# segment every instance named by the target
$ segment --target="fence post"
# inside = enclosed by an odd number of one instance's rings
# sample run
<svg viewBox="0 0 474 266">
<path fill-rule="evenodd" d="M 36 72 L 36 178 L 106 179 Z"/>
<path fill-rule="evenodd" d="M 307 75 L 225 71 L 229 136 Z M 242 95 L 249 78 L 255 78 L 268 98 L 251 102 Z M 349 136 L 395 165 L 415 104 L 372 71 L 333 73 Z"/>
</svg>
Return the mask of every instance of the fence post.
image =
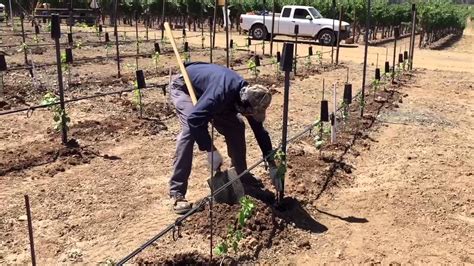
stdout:
<svg viewBox="0 0 474 266">
<path fill-rule="evenodd" d="M 293 58 L 293 52 L 294 44 L 288 42 L 284 44 L 282 57 L 280 63 L 280 69 L 285 72 L 284 91 L 283 117 L 282 134 L 282 138 L 281 142 L 282 144 L 281 148 L 284 155 L 283 162 L 286 166 L 287 139 L 288 114 L 289 104 L 289 97 L 290 75 L 291 70 L 292 72 Z M 281 180 L 282 184 L 281 191 L 277 192 L 278 196 L 277 198 L 277 202 L 281 203 L 284 197 L 284 179 Z"/>
<path fill-rule="evenodd" d="M 60 27 L 60 19 L 58 14 L 53 14 L 51 17 L 51 36 L 55 41 L 56 57 L 57 71 L 58 75 L 59 97 L 60 97 L 61 119 L 62 143 L 67 145 L 67 135 L 66 120 L 66 116 L 64 98 L 63 76 L 62 73 L 61 61 L 60 42 L 59 42 L 61 34 Z"/>
<path fill-rule="evenodd" d="M 364 38 L 365 38 L 365 46 L 364 59 L 363 74 L 362 81 L 361 96 L 360 100 L 361 102 L 360 107 L 361 105 L 360 111 L 360 115 L 362 118 L 364 113 L 365 99 L 365 94 L 366 76 L 367 64 L 368 44 L 368 35 L 370 27 L 370 12 L 371 0 L 367 0 L 367 11 L 366 26 Z"/>
</svg>

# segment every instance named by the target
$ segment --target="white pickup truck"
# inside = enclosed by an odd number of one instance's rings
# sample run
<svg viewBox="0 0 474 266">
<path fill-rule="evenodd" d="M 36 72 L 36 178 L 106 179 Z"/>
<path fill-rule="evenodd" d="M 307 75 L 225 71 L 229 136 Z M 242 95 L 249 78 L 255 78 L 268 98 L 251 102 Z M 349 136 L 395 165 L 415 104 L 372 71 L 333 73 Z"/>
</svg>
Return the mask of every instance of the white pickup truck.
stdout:
<svg viewBox="0 0 474 266">
<path fill-rule="evenodd" d="M 313 7 L 309 6 L 298 6 L 291 5 L 284 6 L 281 13 L 275 13 L 274 36 L 278 35 L 295 36 L 294 30 L 295 25 L 299 25 L 299 32 L 297 36 L 313 38 L 323 45 L 331 45 L 336 43 L 339 27 L 339 20 L 335 20 L 322 17 L 320 13 Z M 267 40 L 270 38 L 272 26 L 272 13 L 268 13 L 264 15 L 244 14 L 240 16 L 240 25 L 242 29 L 255 39 L 260 40 Z M 341 22 L 340 41 L 350 37 L 350 24 L 346 22 Z"/>
</svg>

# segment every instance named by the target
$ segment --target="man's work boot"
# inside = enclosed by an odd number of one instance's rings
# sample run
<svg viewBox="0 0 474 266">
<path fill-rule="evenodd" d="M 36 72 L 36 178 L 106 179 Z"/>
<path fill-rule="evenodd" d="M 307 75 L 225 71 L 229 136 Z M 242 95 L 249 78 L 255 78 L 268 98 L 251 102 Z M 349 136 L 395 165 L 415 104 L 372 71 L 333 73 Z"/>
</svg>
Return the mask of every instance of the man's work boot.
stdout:
<svg viewBox="0 0 474 266">
<path fill-rule="evenodd" d="M 177 194 L 172 196 L 173 206 L 173 211 L 177 214 L 184 214 L 188 212 L 188 211 L 192 209 L 192 204 L 187 201 L 184 196 L 180 195 L 181 194 Z"/>
</svg>

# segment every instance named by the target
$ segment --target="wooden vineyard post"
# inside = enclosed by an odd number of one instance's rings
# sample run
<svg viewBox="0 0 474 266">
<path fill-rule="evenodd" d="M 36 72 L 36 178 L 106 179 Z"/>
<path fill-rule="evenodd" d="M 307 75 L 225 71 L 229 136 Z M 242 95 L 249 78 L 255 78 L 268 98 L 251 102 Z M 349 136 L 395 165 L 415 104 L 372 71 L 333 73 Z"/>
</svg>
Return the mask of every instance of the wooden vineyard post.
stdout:
<svg viewBox="0 0 474 266">
<path fill-rule="evenodd" d="M 229 50 L 229 25 L 228 10 L 227 12 L 228 6 L 228 0 L 224 0 L 224 13 L 225 25 L 225 29 L 226 39 L 225 37 L 226 43 L 226 65 L 228 69 L 230 65 Z"/>
<path fill-rule="evenodd" d="M 73 62 L 73 59 L 72 48 L 67 48 L 65 49 L 66 61 L 67 66 L 68 78 L 68 89 L 70 89 L 71 83 L 71 66 Z"/>
<path fill-rule="evenodd" d="M 3 75 L 4 77 L 4 73 L 7 69 L 7 66 L 5 58 L 5 55 L 1 54 L 0 55 L 0 97 L 3 97 L 4 93 L 4 80 Z"/>
<path fill-rule="evenodd" d="M 116 53 L 117 69 L 117 77 L 119 78 L 121 77 L 120 60 L 119 41 L 119 39 L 117 27 L 117 19 L 118 1 L 120 0 L 115 0 L 114 5 L 114 32 L 116 49 Z"/>
<path fill-rule="evenodd" d="M 329 122 L 329 115 L 328 102 L 329 101 L 325 100 L 325 79 L 323 79 L 322 90 L 322 99 L 320 103 L 320 126 L 318 134 L 319 134 L 319 140 L 322 141 L 324 136 L 324 122 Z M 320 156 L 321 154 L 322 148 L 321 150 L 320 148 Z"/>
<path fill-rule="evenodd" d="M 365 39 L 364 61 L 363 70 L 362 84 L 360 102 L 360 115 L 362 118 L 364 114 L 365 100 L 365 94 L 366 76 L 367 64 L 368 44 L 368 35 L 370 27 L 370 10 L 371 0 L 367 0 L 367 11 L 366 26 L 364 39 Z"/>
<path fill-rule="evenodd" d="M 334 36 L 335 29 L 335 21 L 334 17 L 336 16 L 336 0 L 332 0 L 332 32 Z M 331 45 L 331 64 L 334 64 L 334 42 L 332 42 Z M 336 36 L 333 37 L 337 38 L 336 37 Z"/>
<path fill-rule="evenodd" d="M 297 48 L 298 43 L 299 25 L 297 24 L 296 23 L 294 27 L 295 41 L 294 58 L 294 67 L 293 72 L 295 77 L 297 74 L 296 75 L 297 68 L 297 55 L 298 57 Z"/>
<path fill-rule="evenodd" d="M 161 17 L 162 15 L 161 26 L 161 40 L 164 41 L 164 31 L 165 15 L 165 10 L 166 2 L 165 0 L 161 0 L 163 1 L 162 8 L 162 12 Z"/>
<path fill-rule="evenodd" d="M 141 90 L 147 87 L 146 86 L 143 70 L 137 70 L 136 73 L 136 79 L 137 85 L 136 90 L 138 100 L 139 110 L 139 116 L 141 119 L 143 114 L 142 95 Z"/>
<path fill-rule="evenodd" d="M 26 42 L 25 34 L 24 23 L 24 15 L 23 12 L 20 16 L 21 27 L 22 35 L 22 44 L 24 56 L 24 61 L 25 65 L 29 66 L 28 61 L 28 55 L 27 57 L 28 50 L 27 52 L 28 48 Z M 30 68 L 30 74 L 32 77 L 33 73 Z"/>
<path fill-rule="evenodd" d="M 413 70 L 413 66 L 414 50 L 415 42 L 416 24 L 416 19 L 417 15 L 416 4 L 412 4 L 412 29 L 410 41 L 409 56 L 409 69 L 410 71 Z"/>
<path fill-rule="evenodd" d="M 139 52 L 140 54 L 139 46 L 139 42 L 138 25 L 138 12 L 135 12 L 134 16 L 135 20 L 136 39 L 136 69 L 137 71 L 139 67 L 138 63 L 139 59 Z"/>
<path fill-rule="evenodd" d="M 287 164 L 286 163 L 287 155 L 286 157 L 287 147 L 287 132 L 288 120 L 289 98 L 290 76 L 290 72 L 292 71 L 293 61 L 293 54 L 294 44 L 287 42 L 284 44 L 282 57 L 280 61 L 280 70 L 285 72 L 284 91 L 283 116 L 282 134 L 282 138 L 281 142 L 282 144 L 281 148 L 284 156 L 281 163 Z M 277 191 L 277 202 L 280 204 L 284 197 L 284 177 L 281 181 L 282 186 L 281 187 L 281 191 Z"/>
<path fill-rule="evenodd" d="M 272 24 L 271 28 L 270 45 L 270 56 L 273 56 L 273 43 L 274 33 L 275 19 L 276 5 L 275 1 L 277 0 L 273 0 L 272 15 Z"/>
<path fill-rule="evenodd" d="M 343 10 L 343 6 L 341 6 L 339 12 L 339 28 L 337 38 L 336 58 L 336 65 L 338 65 L 339 61 L 340 43 L 340 35 L 342 24 L 342 18 Z"/>
<path fill-rule="evenodd" d="M 36 260 L 34 243 L 33 230 L 31 213 L 29 197 L 28 195 L 24 195 L 25 201 L 25 205 L 27 216 L 28 228 L 29 238 L 30 250 L 31 258 L 31 262 L 33 266 L 36 266 Z"/>
<path fill-rule="evenodd" d="M 394 28 L 394 46 L 392 67 L 391 80 L 392 84 L 394 83 L 395 75 L 396 60 L 396 56 L 397 40 L 399 36 L 399 28 L 398 26 Z"/>
<path fill-rule="evenodd" d="M 60 99 L 61 117 L 61 121 L 62 143 L 67 145 L 67 137 L 66 116 L 64 98 L 63 76 L 62 73 L 61 61 L 60 42 L 59 42 L 61 34 L 60 29 L 60 19 L 58 14 L 53 14 L 51 17 L 51 37 L 55 40 L 56 57 L 56 61 L 58 77 L 59 95 Z"/>
<path fill-rule="evenodd" d="M 333 86 L 333 112 L 331 115 L 331 144 L 334 144 L 336 141 L 336 136 L 337 118 L 336 116 L 337 112 L 337 95 L 336 83 L 334 83 Z"/>
</svg>

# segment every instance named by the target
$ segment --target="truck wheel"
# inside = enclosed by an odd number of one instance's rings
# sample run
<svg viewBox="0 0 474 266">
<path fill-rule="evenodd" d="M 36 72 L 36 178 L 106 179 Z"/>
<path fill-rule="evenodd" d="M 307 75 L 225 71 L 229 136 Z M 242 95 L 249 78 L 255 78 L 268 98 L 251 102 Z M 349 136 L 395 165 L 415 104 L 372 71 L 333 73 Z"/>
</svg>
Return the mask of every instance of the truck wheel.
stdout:
<svg viewBox="0 0 474 266">
<path fill-rule="evenodd" d="M 324 29 L 320 31 L 317 38 L 320 44 L 326 46 L 330 46 L 334 44 L 336 44 L 336 39 L 335 35 L 333 31 L 328 29 Z"/>
<path fill-rule="evenodd" d="M 268 34 L 265 26 L 261 24 L 257 24 L 252 27 L 251 32 L 252 37 L 257 40 L 262 40 L 266 39 Z"/>
</svg>

